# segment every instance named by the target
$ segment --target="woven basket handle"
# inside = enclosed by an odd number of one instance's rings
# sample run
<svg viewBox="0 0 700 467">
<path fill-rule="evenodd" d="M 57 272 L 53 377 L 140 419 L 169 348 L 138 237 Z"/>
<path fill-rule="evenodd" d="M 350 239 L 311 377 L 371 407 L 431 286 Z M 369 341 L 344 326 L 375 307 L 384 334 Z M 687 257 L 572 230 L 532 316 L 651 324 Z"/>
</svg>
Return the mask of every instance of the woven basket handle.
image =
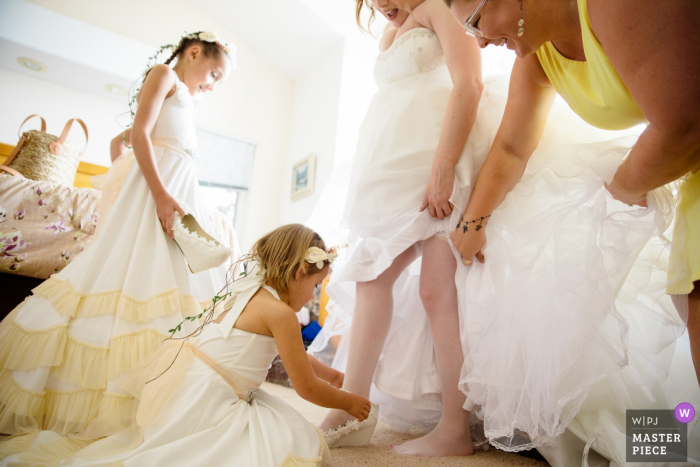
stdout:
<svg viewBox="0 0 700 467">
<path fill-rule="evenodd" d="M 22 128 L 27 121 L 34 117 L 38 117 L 40 118 L 42 123 L 41 126 L 41 131 L 45 133 L 46 131 L 46 123 L 44 119 L 44 118 L 37 114 L 32 114 L 24 120 L 20 126 L 19 130 L 18 131 L 18 137 L 21 138 L 22 136 Z"/>
<path fill-rule="evenodd" d="M 17 171 L 4 165 L 0 165 L 0 172 L 4 171 L 16 177 L 26 178 L 26 177 Z"/>
<path fill-rule="evenodd" d="M 77 118 L 73 118 L 68 121 L 65 126 L 62 133 L 56 142 L 51 143 L 49 146 L 49 150 L 54 154 L 58 154 L 62 153 L 63 149 L 63 145 L 65 142 L 73 123 L 77 121 L 81 126 L 85 134 L 86 140 L 86 144 L 82 152 L 79 154 L 78 159 L 83 155 L 87 147 L 88 139 L 88 132 L 87 128 L 85 124 L 82 120 Z M 76 160 L 76 165 L 78 164 L 78 160 Z"/>
</svg>

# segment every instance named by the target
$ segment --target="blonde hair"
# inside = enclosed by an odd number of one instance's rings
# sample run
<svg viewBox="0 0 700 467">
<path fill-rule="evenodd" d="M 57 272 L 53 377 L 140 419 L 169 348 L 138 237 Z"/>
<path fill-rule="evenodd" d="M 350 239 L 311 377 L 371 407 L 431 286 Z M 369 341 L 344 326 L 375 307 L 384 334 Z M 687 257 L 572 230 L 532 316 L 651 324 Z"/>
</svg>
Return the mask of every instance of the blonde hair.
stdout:
<svg viewBox="0 0 700 467">
<path fill-rule="evenodd" d="M 370 0 L 356 0 L 356 8 L 355 6 L 356 14 L 356 20 L 357 24 L 360 29 L 365 31 L 372 35 L 370 28 L 371 28 L 371 25 L 375 18 L 375 10 Z M 361 23 L 361 12 L 364 5 L 370 10 L 370 16 L 368 22 L 366 29 Z"/>
<path fill-rule="evenodd" d="M 314 231 L 300 224 L 289 224 L 280 227 L 262 237 L 253 245 L 250 255 L 257 260 L 261 269 L 266 271 L 266 277 L 269 281 L 271 286 L 277 290 L 284 292 L 288 291 L 289 284 L 299 267 L 303 268 L 304 264 L 310 264 L 306 274 L 313 274 L 320 271 L 316 265 L 304 262 L 307 251 L 310 247 L 318 247 L 325 251 L 326 247 L 322 238 Z M 324 267 L 329 262 L 325 261 Z"/>
</svg>

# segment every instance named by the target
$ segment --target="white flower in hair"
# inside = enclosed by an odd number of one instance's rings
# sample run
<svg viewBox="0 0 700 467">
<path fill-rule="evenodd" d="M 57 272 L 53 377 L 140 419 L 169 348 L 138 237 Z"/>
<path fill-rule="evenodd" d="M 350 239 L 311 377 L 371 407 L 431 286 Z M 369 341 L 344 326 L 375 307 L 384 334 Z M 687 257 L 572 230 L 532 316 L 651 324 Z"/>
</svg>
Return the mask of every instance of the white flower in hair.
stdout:
<svg viewBox="0 0 700 467">
<path fill-rule="evenodd" d="M 310 247 L 307 251 L 305 257 L 305 261 L 309 263 L 314 264 L 320 269 L 324 268 L 323 267 L 324 260 L 326 260 L 328 256 L 325 251 L 317 247 Z"/>
<path fill-rule="evenodd" d="M 203 32 L 199 34 L 199 39 L 206 42 L 215 42 L 219 41 L 219 38 L 216 33 L 208 31 L 207 32 Z"/>
</svg>

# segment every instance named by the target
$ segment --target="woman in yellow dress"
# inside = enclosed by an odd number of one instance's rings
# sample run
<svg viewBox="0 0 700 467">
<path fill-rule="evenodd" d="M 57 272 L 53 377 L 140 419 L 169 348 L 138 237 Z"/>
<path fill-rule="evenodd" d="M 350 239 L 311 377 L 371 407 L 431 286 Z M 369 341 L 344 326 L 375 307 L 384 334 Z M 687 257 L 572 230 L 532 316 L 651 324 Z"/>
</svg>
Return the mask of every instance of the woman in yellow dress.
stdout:
<svg viewBox="0 0 700 467">
<path fill-rule="evenodd" d="M 609 206 L 637 218 L 659 207 L 653 192 L 681 178 L 671 250 L 668 271 L 667 293 L 673 297 L 681 332 L 684 320 L 687 324 L 693 361 L 698 375 L 700 366 L 700 157 L 700 2 L 695 1 L 619 0 L 612 2 L 604 0 L 445 0 L 457 20 L 485 47 L 489 45 L 505 46 L 518 54 L 511 75 L 507 106 L 497 136 L 479 176 L 460 226 L 450 235 L 466 264 L 472 264 L 484 287 L 482 268 L 498 257 L 492 235 L 503 237 L 491 223 L 500 225 L 519 200 L 523 176 L 531 172 L 531 156 L 542 150 L 540 143 L 556 94 L 560 95 L 577 115 L 590 125 L 607 130 L 620 130 L 646 123 L 646 127 L 614 172 L 605 179 Z M 471 340 L 472 363 L 465 363 L 461 385 L 470 404 L 470 392 L 485 390 L 473 401 L 506 405 L 497 386 L 490 386 L 478 373 L 479 343 Z M 585 433 L 585 424 L 578 416 L 569 428 L 579 422 L 577 436 L 610 458 L 624 459 L 624 440 L 619 458 L 613 441 L 607 448 L 594 439 L 614 423 L 596 425 L 597 433 Z M 619 319 L 621 340 L 619 369 L 635 365 L 625 346 L 634 342 L 635 318 Z M 556 438 L 581 408 L 579 403 L 568 416 L 554 417 L 551 431 L 524 430 L 532 437 Z M 537 447 L 539 443 L 514 441 L 512 425 L 508 445 L 515 451 L 520 446 Z M 613 373 L 598 372 L 592 365 L 578 370 L 603 377 Z M 669 364 L 656 377 L 661 384 L 673 365 Z M 528 292 L 507 289 L 515 298 Z M 596 301 L 596 296 L 580 296 L 579 301 Z M 497 415 L 517 419 L 516 414 L 490 412 Z M 512 356 L 524 366 L 522 353 Z M 567 465 L 562 458 L 553 460 L 549 463 Z M 535 377 L 532 371 L 523 377 L 524 382 Z M 564 280 L 568 271 L 553 273 Z M 542 399 L 551 386 L 542 385 Z M 559 406 L 566 406 L 568 399 L 558 399 Z M 538 196 L 536 185 L 528 196 Z M 587 382 L 581 401 L 590 388 Z M 673 340 L 669 332 L 666 343 Z M 677 338 L 679 325 L 673 333 Z"/>
</svg>

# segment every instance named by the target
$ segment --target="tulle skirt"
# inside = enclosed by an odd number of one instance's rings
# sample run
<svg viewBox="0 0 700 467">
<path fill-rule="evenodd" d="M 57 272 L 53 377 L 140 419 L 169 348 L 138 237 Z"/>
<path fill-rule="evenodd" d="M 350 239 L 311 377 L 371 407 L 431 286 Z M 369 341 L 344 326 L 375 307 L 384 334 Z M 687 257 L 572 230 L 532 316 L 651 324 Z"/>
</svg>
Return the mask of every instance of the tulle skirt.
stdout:
<svg viewBox="0 0 700 467">
<path fill-rule="evenodd" d="M 556 439 L 568 428 L 585 446 L 622 465 L 625 461 L 625 409 L 673 409 L 679 402 L 698 401 L 700 394 L 690 358 L 683 321 L 665 292 L 670 248 L 669 234 L 675 203 L 673 186 L 660 187 L 647 195 L 648 208 L 627 205 L 612 198 L 603 183 L 611 180 L 619 164 L 636 141 L 636 135 L 601 141 L 603 136 L 568 118 L 565 111 L 555 108 L 549 119 L 547 132 L 531 159 L 522 180 L 492 215 L 486 229 L 485 261 L 458 272 L 458 281 L 465 290 L 466 303 L 460 325 L 465 358 L 460 387 L 467 396 L 465 407 L 483 418 L 485 433 L 493 445 L 512 452 L 543 446 L 543 452 L 554 452 L 546 446 L 558 445 L 559 454 L 574 447 Z M 578 463 L 584 450 L 578 448 Z"/>
</svg>

